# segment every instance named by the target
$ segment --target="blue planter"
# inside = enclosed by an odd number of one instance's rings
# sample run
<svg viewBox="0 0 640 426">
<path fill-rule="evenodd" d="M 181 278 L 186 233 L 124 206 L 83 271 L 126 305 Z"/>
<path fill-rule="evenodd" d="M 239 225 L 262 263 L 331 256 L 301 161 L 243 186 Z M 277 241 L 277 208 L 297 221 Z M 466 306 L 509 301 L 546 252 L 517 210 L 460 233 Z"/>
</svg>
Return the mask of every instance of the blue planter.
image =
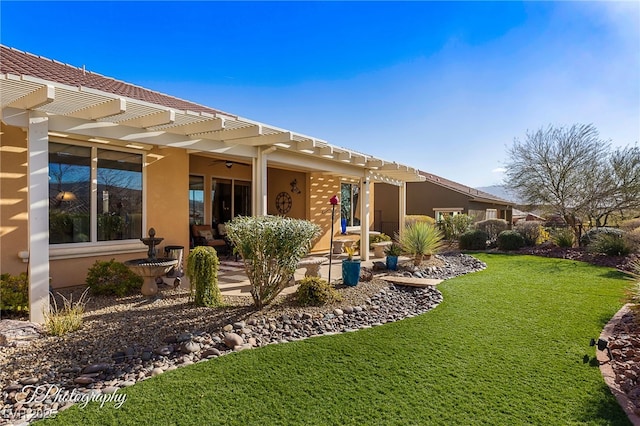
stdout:
<svg viewBox="0 0 640 426">
<path fill-rule="evenodd" d="M 386 266 L 388 270 L 391 270 L 396 271 L 397 269 L 398 260 L 398 256 L 389 256 L 389 254 L 386 258 Z"/>
<path fill-rule="evenodd" d="M 342 276 L 344 284 L 350 286 L 356 286 L 359 280 L 360 273 L 361 261 L 359 260 L 346 260 L 346 259 L 342 261 Z"/>
</svg>

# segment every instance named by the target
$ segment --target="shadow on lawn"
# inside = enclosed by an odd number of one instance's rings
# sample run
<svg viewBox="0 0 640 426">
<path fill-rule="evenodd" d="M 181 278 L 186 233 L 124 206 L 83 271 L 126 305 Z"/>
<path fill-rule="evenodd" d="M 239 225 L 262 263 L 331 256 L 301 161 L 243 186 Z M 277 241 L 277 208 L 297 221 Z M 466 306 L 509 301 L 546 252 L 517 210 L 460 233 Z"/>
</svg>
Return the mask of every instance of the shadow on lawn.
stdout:
<svg viewBox="0 0 640 426">
<path fill-rule="evenodd" d="M 610 391 L 606 384 L 602 383 L 594 390 L 581 410 L 575 414 L 575 418 L 587 424 L 628 425 L 632 424 L 618 403 L 616 399 Z"/>
</svg>

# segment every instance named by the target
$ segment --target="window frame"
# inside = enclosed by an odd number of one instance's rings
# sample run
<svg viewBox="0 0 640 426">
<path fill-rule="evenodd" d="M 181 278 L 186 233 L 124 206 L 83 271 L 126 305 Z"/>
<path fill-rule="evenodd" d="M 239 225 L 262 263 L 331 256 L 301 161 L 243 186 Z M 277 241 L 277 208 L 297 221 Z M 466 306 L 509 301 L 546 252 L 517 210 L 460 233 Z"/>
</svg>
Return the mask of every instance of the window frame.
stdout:
<svg viewBox="0 0 640 426">
<path fill-rule="evenodd" d="M 117 240 L 98 241 L 98 203 L 98 150 L 106 150 L 141 155 L 141 161 L 142 220 L 141 229 L 143 234 L 146 227 L 147 182 L 146 163 L 146 152 L 136 149 L 112 146 L 96 143 L 92 143 L 74 139 L 48 137 L 47 151 L 49 151 L 49 143 L 53 143 L 90 148 L 90 179 L 89 183 L 90 197 L 90 241 L 84 242 L 77 242 L 48 244 L 50 257 L 51 260 L 83 257 L 94 257 L 99 255 L 133 253 L 138 252 L 145 247 L 139 239 L 142 237 Z M 88 252 L 87 248 L 92 248 Z"/>
</svg>

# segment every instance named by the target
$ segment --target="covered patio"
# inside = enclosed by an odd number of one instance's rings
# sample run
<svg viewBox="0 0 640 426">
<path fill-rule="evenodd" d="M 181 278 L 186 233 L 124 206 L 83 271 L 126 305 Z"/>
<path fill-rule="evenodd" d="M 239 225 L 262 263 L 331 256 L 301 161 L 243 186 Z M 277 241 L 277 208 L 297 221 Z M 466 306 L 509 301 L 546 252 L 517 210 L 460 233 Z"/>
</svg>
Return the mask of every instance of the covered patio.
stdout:
<svg viewBox="0 0 640 426">
<path fill-rule="evenodd" d="M 2 272 L 17 274 L 27 270 L 29 275 L 31 321 L 41 322 L 48 303 L 49 283 L 55 288 L 79 284 L 87 269 L 97 259 L 125 260 L 145 255 L 146 247 L 138 240 L 152 226 L 167 244 L 189 247 L 190 201 L 190 176 L 203 176 L 203 223 L 210 223 L 215 217 L 214 180 L 223 178 L 248 182 L 247 210 L 253 215 L 281 214 L 313 221 L 322 227 L 322 235 L 311 251 L 328 253 L 331 229 L 340 230 L 340 214 L 332 224 L 328 197 L 340 193 L 341 183 L 348 182 L 359 187 L 360 240 L 368 242 L 372 224 L 374 183 L 382 182 L 398 186 L 400 195 L 398 206 L 388 206 L 399 211 L 400 222 L 405 217 L 406 183 L 424 179 L 414 168 L 336 146 L 320 139 L 279 128 L 125 83 L 71 66 L 0 45 L 2 55 L 0 82 L 2 116 L 1 169 L 3 209 L 0 216 Z M 130 207 L 125 220 L 128 232 L 105 233 L 105 225 L 121 214 L 122 205 Z M 68 230 L 57 236 L 50 227 L 53 211 L 68 223 Z M 292 210 L 284 213 L 278 210 L 276 202 L 280 193 L 294 196 Z M 127 185 L 109 182 L 113 175 L 130 177 Z M 52 174 L 52 170 L 73 170 L 66 176 Z M 230 208 L 239 201 L 232 196 Z M 362 258 L 367 261 L 370 253 L 364 252 Z M 66 189 L 74 185 L 78 188 L 74 192 Z M 86 176 L 78 178 L 79 170 Z"/>
</svg>

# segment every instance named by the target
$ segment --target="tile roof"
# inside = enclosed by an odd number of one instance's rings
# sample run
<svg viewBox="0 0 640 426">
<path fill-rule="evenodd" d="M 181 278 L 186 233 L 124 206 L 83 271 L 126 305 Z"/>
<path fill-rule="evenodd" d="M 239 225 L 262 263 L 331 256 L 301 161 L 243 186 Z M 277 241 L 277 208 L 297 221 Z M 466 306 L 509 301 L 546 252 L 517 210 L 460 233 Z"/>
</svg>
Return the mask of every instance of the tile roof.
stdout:
<svg viewBox="0 0 640 426">
<path fill-rule="evenodd" d="M 201 105 L 127 83 L 76 67 L 9 47 L 0 44 L 0 73 L 34 77 L 70 86 L 81 86 L 166 107 L 184 111 L 188 110 L 199 113 L 220 114 L 236 118 L 235 115 Z"/>
<path fill-rule="evenodd" d="M 466 194 L 479 201 L 486 201 L 504 204 L 512 204 L 512 202 L 501 198 L 494 195 L 450 180 L 424 171 L 420 171 L 421 175 L 426 177 L 426 181 Z"/>
</svg>

